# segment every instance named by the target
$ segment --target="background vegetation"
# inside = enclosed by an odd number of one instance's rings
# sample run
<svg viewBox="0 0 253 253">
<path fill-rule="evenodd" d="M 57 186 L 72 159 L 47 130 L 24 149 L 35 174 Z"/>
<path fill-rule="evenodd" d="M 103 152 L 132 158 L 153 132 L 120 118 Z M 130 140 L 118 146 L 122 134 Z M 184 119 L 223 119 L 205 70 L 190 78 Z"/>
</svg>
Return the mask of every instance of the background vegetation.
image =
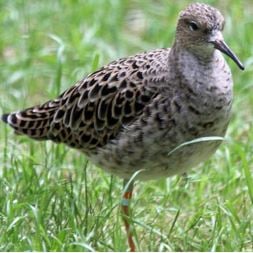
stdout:
<svg viewBox="0 0 253 253">
<path fill-rule="evenodd" d="M 19 0 L 6 1 L 0 0 L 0 7 L 0 113 L 13 111 L 43 102 L 54 97 L 88 73 L 116 58 L 159 47 L 168 47 L 172 44 L 178 12 L 192 1 L 190 1 L 144 0 L 81 0 L 29 1 Z M 190 172 L 187 179 L 177 176 L 163 180 L 136 183 L 135 193 L 132 204 L 138 250 L 147 251 L 253 251 L 253 181 L 252 177 L 253 165 L 253 81 L 252 77 L 253 47 L 253 4 L 251 0 L 239 1 L 235 0 L 203 1 L 219 8 L 226 17 L 226 28 L 224 33 L 227 43 L 240 57 L 247 67 L 243 73 L 228 59 L 235 80 L 233 114 L 226 141 L 212 158 L 203 165 Z M 118 207 L 122 190 L 122 182 L 90 164 L 83 155 L 62 145 L 55 145 L 49 142 L 34 142 L 25 137 L 15 136 L 11 130 L 0 122 L 0 251 L 124 251 L 128 250 Z"/>
</svg>

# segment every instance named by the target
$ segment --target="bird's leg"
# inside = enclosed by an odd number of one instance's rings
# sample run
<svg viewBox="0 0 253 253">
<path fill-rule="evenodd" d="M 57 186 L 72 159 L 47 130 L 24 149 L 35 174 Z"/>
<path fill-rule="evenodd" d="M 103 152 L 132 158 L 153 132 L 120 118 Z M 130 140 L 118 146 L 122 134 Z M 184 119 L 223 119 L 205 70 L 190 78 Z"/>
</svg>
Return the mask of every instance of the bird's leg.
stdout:
<svg viewBox="0 0 253 253">
<path fill-rule="evenodd" d="M 130 216 L 129 215 L 129 203 L 131 199 L 133 190 L 133 182 L 130 182 L 128 185 L 128 180 L 124 179 L 123 190 L 124 188 L 124 190 L 121 202 L 122 216 L 126 231 L 128 240 L 128 244 L 130 248 L 131 252 L 135 252 L 135 245 L 133 240 L 132 235 L 131 227 L 129 223 Z M 127 189 L 126 187 L 127 185 Z"/>
</svg>

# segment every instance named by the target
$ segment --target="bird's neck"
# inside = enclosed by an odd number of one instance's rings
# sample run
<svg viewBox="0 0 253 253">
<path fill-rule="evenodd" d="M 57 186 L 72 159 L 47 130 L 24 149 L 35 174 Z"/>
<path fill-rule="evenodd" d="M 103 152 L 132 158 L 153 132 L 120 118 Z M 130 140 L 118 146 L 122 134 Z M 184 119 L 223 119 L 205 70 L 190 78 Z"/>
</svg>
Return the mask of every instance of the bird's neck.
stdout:
<svg viewBox="0 0 253 253">
<path fill-rule="evenodd" d="M 200 94 L 203 93 L 201 89 L 207 90 L 213 86 L 217 86 L 217 89 L 222 89 L 220 82 L 225 83 L 223 79 L 225 80 L 230 77 L 230 72 L 226 63 L 221 53 L 217 50 L 212 50 L 212 52 L 203 52 L 203 55 L 191 51 L 182 47 L 178 47 L 174 45 L 171 50 L 169 57 L 169 70 L 170 76 L 181 79 L 179 88 L 184 89 L 188 87 Z M 217 71 L 221 71 L 219 75 L 217 75 Z"/>
<path fill-rule="evenodd" d="M 209 47 L 205 45 L 205 47 L 196 45 L 187 46 L 183 46 L 179 43 L 176 41 L 173 46 L 171 52 L 172 50 L 171 56 L 177 58 L 184 57 L 182 58 L 187 57 L 196 58 L 196 62 L 197 61 L 202 65 L 207 65 L 213 62 L 215 58 L 215 50 L 211 43 Z"/>
</svg>

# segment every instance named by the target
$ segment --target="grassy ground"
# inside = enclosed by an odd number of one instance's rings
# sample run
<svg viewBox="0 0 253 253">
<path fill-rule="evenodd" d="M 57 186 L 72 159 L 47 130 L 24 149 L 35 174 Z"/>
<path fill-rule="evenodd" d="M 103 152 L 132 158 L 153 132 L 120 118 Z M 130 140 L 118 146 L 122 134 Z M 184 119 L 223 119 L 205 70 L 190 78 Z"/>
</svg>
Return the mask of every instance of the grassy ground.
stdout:
<svg viewBox="0 0 253 253">
<path fill-rule="evenodd" d="M 172 4 L 166 0 L 153 1 L 143 0 L 95 0 L 29 1 L 0 1 L 0 75 L 1 79 L 0 92 L 0 113 L 19 109 L 43 102 L 49 98 L 53 98 L 80 78 L 104 64 L 116 58 L 159 47 L 168 47 L 172 43 L 177 15 L 190 1 L 183 0 Z M 201 167 L 190 172 L 187 180 L 177 177 L 144 183 L 138 182 L 132 205 L 138 249 L 144 251 L 246 251 L 253 250 L 253 130 L 253 88 L 252 73 L 253 51 L 252 22 L 253 8 L 252 1 L 223 0 L 219 1 L 205 1 L 220 8 L 227 18 L 225 37 L 227 42 L 246 64 L 246 71 L 242 72 L 229 60 L 234 75 L 235 87 L 235 95 L 232 120 L 227 135 L 228 142 L 224 143 L 214 156 Z M 24 137 L 16 136 L 4 124 L 0 122 L 0 251 L 127 251 L 127 246 L 118 207 L 121 194 L 121 180 L 110 176 L 86 161 L 84 156 L 61 145 L 34 142 Z"/>
</svg>

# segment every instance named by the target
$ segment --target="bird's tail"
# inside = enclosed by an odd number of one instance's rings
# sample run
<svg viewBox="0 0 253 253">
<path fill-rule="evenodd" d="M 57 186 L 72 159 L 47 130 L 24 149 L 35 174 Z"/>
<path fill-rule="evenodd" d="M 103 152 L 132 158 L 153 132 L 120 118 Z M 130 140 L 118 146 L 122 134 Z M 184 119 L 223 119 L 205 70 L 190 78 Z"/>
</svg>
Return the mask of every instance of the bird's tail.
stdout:
<svg viewBox="0 0 253 253">
<path fill-rule="evenodd" d="M 53 101 L 49 101 L 42 105 L 31 107 L 20 111 L 7 114 L 3 114 L 1 117 L 2 121 L 3 121 L 9 125 L 14 129 L 16 134 L 20 134 L 29 136 L 31 138 L 38 140 L 48 140 L 48 134 L 50 130 L 50 126 L 53 119 L 55 113 L 59 106 L 59 101 L 55 100 Z"/>
</svg>

